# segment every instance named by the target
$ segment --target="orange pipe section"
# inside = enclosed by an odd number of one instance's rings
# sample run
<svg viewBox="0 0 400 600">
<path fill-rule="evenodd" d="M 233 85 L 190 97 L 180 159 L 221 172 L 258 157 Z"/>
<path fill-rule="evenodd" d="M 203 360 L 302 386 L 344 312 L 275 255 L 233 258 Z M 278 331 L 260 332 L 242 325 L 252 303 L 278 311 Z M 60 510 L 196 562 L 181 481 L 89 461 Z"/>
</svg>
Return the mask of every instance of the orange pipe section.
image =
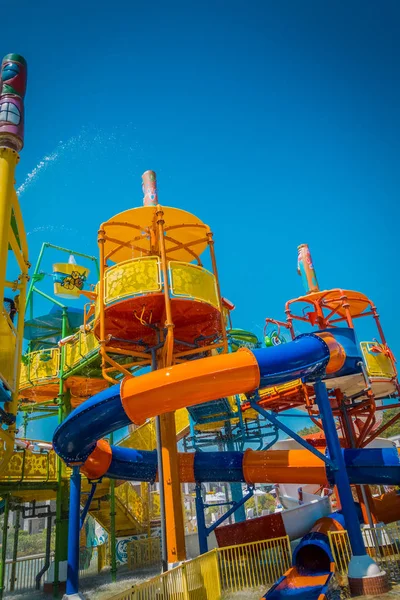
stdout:
<svg viewBox="0 0 400 600">
<path fill-rule="evenodd" d="M 324 462 L 306 450 L 291 450 L 255 451 L 247 448 L 243 456 L 243 472 L 245 480 L 248 484 L 265 483 L 305 483 L 322 485 L 326 483 L 326 475 Z M 96 447 L 86 461 L 81 469 L 84 474 L 91 480 L 98 479 L 106 473 L 110 465 L 112 456 L 110 445 L 106 439 L 98 440 Z M 179 482 L 195 483 L 194 468 L 195 453 L 178 453 L 179 473 Z"/>
<path fill-rule="evenodd" d="M 322 534 L 327 535 L 329 531 L 342 531 L 344 530 L 341 524 L 336 520 L 331 517 L 322 517 L 316 521 L 311 530 L 312 534 L 317 532 Z"/>
<path fill-rule="evenodd" d="M 180 482 L 195 483 L 194 470 L 194 466 L 195 452 L 185 453 L 179 453 L 178 456 L 179 462 Z"/>
<path fill-rule="evenodd" d="M 263 483 L 302 483 L 324 485 L 327 483 L 325 464 L 323 460 L 310 453 L 308 450 L 285 450 L 263 451 L 255 451 L 251 449 L 247 449 L 244 454 L 243 463 L 243 472 L 245 480 L 248 484 Z"/>
<path fill-rule="evenodd" d="M 223 397 L 252 391 L 258 388 L 260 383 L 260 375 L 258 365 L 253 353 L 245 347 L 234 353 L 214 356 L 197 361 L 188 362 L 158 370 L 141 376 L 137 378 L 132 377 L 124 378 L 121 384 L 121 402 L 126 413 L 133 423 L 140 425 L 155 415 L 160 415 L 186 407 L 196 405 Z"/>
<path fill-rule="evenodd" d="M 327 332 L 315 332 L 327 345 L 329 349 L 330 355 L 329 361 L 326 367 L 326 373 L 331 374 L 336 372 L 340 370 L 343 366 L 345 362 L 346 358 L 346 354 L 344 349 L 342 345 L 337 341 L 333 335 Z"/>
<path fill-rule="evenodd" d="M 81 468 L 81 472 L 90 480 L 95 480 L 101 478 L 109 469 L 112 459 L 112 451 L 109 442 L 105 439 L 100 439 L 97 443 L 95 448 Z"/>
</svg>

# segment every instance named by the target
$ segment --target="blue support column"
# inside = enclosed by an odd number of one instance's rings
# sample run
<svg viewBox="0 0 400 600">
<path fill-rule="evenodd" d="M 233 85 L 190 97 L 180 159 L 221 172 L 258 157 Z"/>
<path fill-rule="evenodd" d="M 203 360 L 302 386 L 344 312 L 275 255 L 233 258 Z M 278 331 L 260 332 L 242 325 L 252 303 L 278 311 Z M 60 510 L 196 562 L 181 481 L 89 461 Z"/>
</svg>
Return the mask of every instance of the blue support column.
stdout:
<svg viewBox="0 0 400 600">
<path fill-rule="evenodd" d="M 69 524 L 68 531 L 68 562 L 66 592 L 67 595 L 78 594 L 79 584 L 79 551 L 80 529 L 80 503 L 81 481 L 80 466 L 74 466 L 70 482 Z"/>
<path fill-rule="evenodd" d="M 346 523 L 346 527 L 354 556 L 363 556 L 367 554 L 365 548 L 354 501 L 339 440 L 331 407 L 325 383 L 321 381 L 314 383 L 317 404 L 320 412 L 330 458 L 333 462 L 335 466 L 334 471 L 334 479 L 339 492 L 343 515 Z"/>
<path fill-rule="evenodd" d="M 238 483 L 232 483 L 230 485 L 232 500 L 235 504 L 239 504 L 243 498 L 242 484 Z M 244 504 L 241 504 L 237 509 L 234 514 L 235 521 L 236 523 L 246 521 L 246 516 Z"/>
<path fill-rule="evenodd" d="M 205 519 L 204 510 L 204 505 L 202 497 L 201 484 L 197 482 L 196 487 L 196 499 L 195 503 L 196 509 L 196 514 L 199 544 L 200 554 L 204 554 L 208 551 L 207 530 Z"/>
<path fill-rule="evenodd" d="M 232 501 L 237 504 L 239 504 L 243 497 L 242 487 L 241 483 L 231 483 L 230 486 Z M 228 451 L 234 451 L 235 449 L 234 443 L 232 439 L 232 427 L 230 421 L 225 421 L 225 432 L 227 441 L 226 443 L 226 447 Z M 246 515 L 244 505 L 243 503 L 234 513 L 235 523 L 242 522 L 246 520 Z"/>
</svg>

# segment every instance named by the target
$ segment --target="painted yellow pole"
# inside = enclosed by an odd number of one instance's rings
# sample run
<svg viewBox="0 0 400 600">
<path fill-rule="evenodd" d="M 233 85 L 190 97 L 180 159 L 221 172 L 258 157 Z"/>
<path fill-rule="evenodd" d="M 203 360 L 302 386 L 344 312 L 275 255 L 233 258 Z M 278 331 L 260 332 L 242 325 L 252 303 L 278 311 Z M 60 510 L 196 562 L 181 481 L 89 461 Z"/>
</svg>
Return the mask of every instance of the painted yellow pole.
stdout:
<svg viewBox="0 0 400 600">
<path fill-rule="evenodd" d="M 0 425 L 0 439 L 4 441 L 4 450 L 0 464 L 0 472 L 4 469 L 13 450 L 15 433 L 15 417 L 17 409 L 18 388 L 21 358 L 24 314 L 24 306 L 19 305 L 18 324 L 16 330 L 12 327 L 3 307 L 5 288 L 10 286 L 7 282 L 7 262 L 10 244 L 20 270 L 20 275 L 14 289 L 20 289 L 20 299 L 25 305 L 25 298 L 28 264 L 25 232 L 14 188 L 15 168 L 19 158 L 18 152 L 22 149 L 24 137 L 24 101 L 27 77 L 27 67 L 25 59 L 17 54 L 8 54 L 2 60 L 0 72 L 0 321 L 3 361 L 0 361 L 0 373 L 11 392 L 11 399 L 4 407 L 9 416 L 8 429 L 7 433 Z M 22 232 L 19 246 L 11 227 L 11 219 L 13 207 L 18 231 Z"/>
<path fill-rule="evenodd" d="M 9 148 L 4 147 L 0 148 L 0 298 L 3 299 L 6 279 L 9 232 L 12 208 L 12 202 L 14 179 L 15 167 L 18 161 L 18 156 L 17 152 Z"/>
<path fill-rule="evenodd" d="M 12 197 L 15 167 L 18 160 L 18 154 L 14 150 L 0 146 L 0 303 L 0 317 L 2 320 L 6 318 L 2 313 L 3 309 L 3 301 L 5 289 L 7 268 L 8 246 L 9 235 L 12 207 Z M 0 464 L 0 474 L 6 467 L 14 448 L 15 424 L 11 424 L 8 428 L 7 434 L 0 426 L 0 438 L 4 443 L 4 450 Z M 3 365 L 0 364 L 0 372 L 7 372 L 9 379 L 9 383 L 14 387 L 17 383 L 7 364 Z M 13 395 L 15 399 L 5 405 L 5 409 L 8 413 L 12 408 L 15 415 L 16 411 L 16 396 L 17 390 L 13 389 Z M 9 343 L 13 345 L 12 333 L 10 329 Z M 19 362 L 19 357 L 15 355 L 15 361 L 16 369 Z M 10 352 L 6 352 L 6 357 L 11 358 L 11 347 Z M 3 343 L 7 344 L 7 338 L 3 338 Z"/>
</svg>

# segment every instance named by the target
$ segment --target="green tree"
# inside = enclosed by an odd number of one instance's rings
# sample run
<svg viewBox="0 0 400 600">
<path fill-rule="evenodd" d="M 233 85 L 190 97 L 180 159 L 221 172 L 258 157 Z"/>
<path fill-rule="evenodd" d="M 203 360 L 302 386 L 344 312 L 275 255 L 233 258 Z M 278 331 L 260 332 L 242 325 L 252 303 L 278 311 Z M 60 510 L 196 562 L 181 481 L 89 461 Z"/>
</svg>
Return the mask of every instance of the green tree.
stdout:
<svg viewBox="0 0 400 600">
<path fill-rule="evenodd" d="M 275 502 L 275 498 L 270 494 L 266 493 L 267 494 L 257 496 L 257 501 L 259 514 L 261 514 L 262 510 L 269 510 L 270 512 L 274 512 L 276 506 Z M 246 508 L 255 508 L 256 502 L 254 495 L 246 503 Z"/>
<path fill-rule="evenodd" d="M 319 432 L 322 430 L 316 425 L 314 424 L 308 427 L 305 427 L 296 432 L 298 433 L 298 435 L 302 436 L 306 436 L 315 433 Z"/>
<path fill-rule="evenodd" d="M 400 414 L 400 410 L 396 408 L 392 408 L 384 411 L 383 414 L 383 419 L 382 423 L 384 424 L 391 420 L 391 419 L 397 415 L 399 419 L 391 425 L 383 432 L 381 437 L 385 437 L 385 438 L 400 434 Z"/>
</svg>

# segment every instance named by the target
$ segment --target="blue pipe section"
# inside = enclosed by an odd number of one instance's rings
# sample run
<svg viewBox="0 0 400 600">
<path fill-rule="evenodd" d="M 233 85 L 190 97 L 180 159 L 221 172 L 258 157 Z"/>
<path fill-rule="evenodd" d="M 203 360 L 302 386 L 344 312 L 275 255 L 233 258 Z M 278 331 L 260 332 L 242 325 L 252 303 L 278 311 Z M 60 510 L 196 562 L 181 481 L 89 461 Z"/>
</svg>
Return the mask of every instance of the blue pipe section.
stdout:
<svg viewBox="0 0 400 600">
<path fill-rule="evenodd" d="M 294 341 L 265 349 L 257 349 L 252 351 L 257 361 L 260 371 L 260 387 L 266 387 L 288 382 L 300 378 L 307 380 L 311 380 L 324 375 L 326 366 L 329 361 L 330 355 L 329 349 L 326 343 L 319 337 L 313 334 L 304 334 L 297 337 Z"/>
<path fill-rule="evenodd" d="M 126 414 L 122 405 L 120 395 L 120 384 L 116 384 L 94 396 L 75 409 L 55 431 L 53 438 L 53 445 L 56 452 L 66 463 L 79 462 L 84 462 L 94 449 L 97 441 L 113 432 L 130 424 L 130 420 Z M 259 366 L 262 386 L 266 386 L 290 381 L 299 377 L 307 379 L 312 379 L 324 373 L 330 356 L 328 346 L 321 338 L 313 334 L 305 334 L 298 337 L 292 342 L 271 348 L 254 350 L 253 352 Z M 120 469 L 129 461 L 127 453 L 123 456 L 120 452 L 115 460 L 108 476 L 115 477 L 127 478 Z M 151 481 L 152 473 L 151 469 L 147 472 L 143 466 L 145 480 Z M 132 455 L 135 464 L 139 464 L 139 455 Z M 235 479 L 220 479 L 228 482 Z M 241 477 L 234 481 L 242 481 Z"/>
<path fill-rule="evenodd" d="M 120 398 L 118 384 L 107 389 L 88 400 L 73 411 L 55 431 L 53 441 L 54 448 L 67 464 L 85 461 L 95 447 L 96 440 L 110 433 L 115 429 L 127 426 L 130 422 L 123 409 Z M 343 449 L 339 446 L 351 484 L 371 484 L 394 485 L 400 484 L 400 464 L 397 450 L 392 448 L 374 449 Z M 227 452 L 196 452 L 194 462 L 194 473 L 196 481 L 205 482 L 245 482 L 243 471 L 243 451 L 229 451 Z M 109 469 L 105 475 L 110 478 L 126 480 L 154 482 L 157 475 L 157 452 L 131 449 L 112 445 L 112 459 Z M 329 481 L 335 484 L 335 469 L 328 457 L 327 476 Z M 277 420 L 274 416 L 258 407 L 265 418 Z M 320 452 L 312 447 L 309 449 L 319 456 Z"/>
<path fill-rule="evenodd" d="M 330 464 L 330 460 L 328 456 L 323 455 L 318 449 L 313 446 L 291 429 L 279 420 L 273 412 L 265 410 L 265 409 L 258 405 L 255 399 L 251 399 L 250 402 L 251 407 L 255 410 L 262 416 L 276 427 L 281 430 L 285 432 L 288 436 L 296 441 L 303 447 L 316 456 L 325 462 L 325 464 Z"/>
<path fill-rule="evenodd" d="M 76 408 L 56 429 L 53 436 L 53 446 L 58 455 L 67 463 L 76 462 L 84 462 L 94 449 L 97 441 L 115 431 L 131 424 L 130 420 L 123 409 L 120 396 L 120 383 L 97 394 Z"/>
<path fill-rule="evenodd" d="M 347 474 L 351 483 L 359 485 L 372 483 L 372 478 L 375 485 L 400 485 L 400 467 L 399 456 L 397 448 L 349 449 L 345 449 L 341 448 L 341 453 L 345 462 Z M 328 464 L 326 470 L 329 483 L 333 485 L 335 482 L 335 471 Z"/>
<path fill-rule="evenodd" d="M 151 483 L 156 480 L 157 472 L 157 450 L 149 451 L 136 450 L 112 445 L 112 460 L 109 469 L 107 473 L 107 477 L 119 479 L 150 482 Z"/>
<path fill-rule="evenodd" d="M 233 451 L 229 452 L 196 452 L 194 463 L 194 473 L 196 481 L 205 482 L 216 482 L 220 481 L 227 482 L 245 482 L 243 471 L 243 457 L 244 453 L 240 451 Z"/>
<path fill-rule="evenodd" d="M 74 466 L 70 481 L 69 525 L 68 530 L 68 545 L 67 568 L 67 574 L 66 595 L 77 594 L 79 589 L 79 560 L 80 554 L 79 550 L 80 524 L 80 505 L 81 477 L 79 467 Z"/>
<path fill-rule="evenodd" d="M 305 535 L 295 549 L 293 553 L 292 564 L 300 569 L 304 567 L 303 561 L 304 553 L 304 548 L 313 547 L 313 553 L 317 561 L 319 554 L 323 553 L 329 558 L 329 562 L 335 562 L 334 558 L 332 554 L 329 541 L 329 537 L 327 535 L 320 532 L 314 532 L 312 531 Z M 339 512 L 334 512 L 326 517 L 338 522 L 345 529 L 345 520 L 343 515 Z M 357 521 L 358 525 L 359 521 Z"/>
</svg>

